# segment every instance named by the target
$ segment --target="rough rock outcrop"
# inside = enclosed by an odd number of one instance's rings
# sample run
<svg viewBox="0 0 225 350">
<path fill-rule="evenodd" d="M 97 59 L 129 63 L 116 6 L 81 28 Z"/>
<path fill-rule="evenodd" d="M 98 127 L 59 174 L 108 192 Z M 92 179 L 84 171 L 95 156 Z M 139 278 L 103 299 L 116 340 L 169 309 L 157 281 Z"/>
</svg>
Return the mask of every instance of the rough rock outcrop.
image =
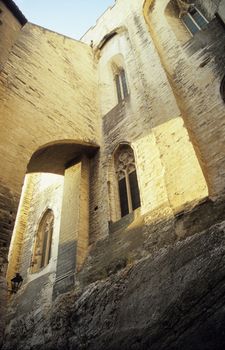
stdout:
<svg viewBox="0 0 225 350">
<path fill-rule="evenodd" d="M 5 300 L 7 299 L 7 286 L 5 276 L 8 262 L 6 257 L 7 255 L 7 248 L 5 247 L 1 247 L 0 250 L 0 296 L 0 315 L 5 315 L 7 311 Z M 0 348 L 2 344 L 2 340 L 5 326 L 4 318 L 0 317 Z"/>
<path fill-rule="evenodd" d="M 11 322 L 6 335 L 4 350 L 19 349 L 88 349 L 92 350 L 143 349 L 159 350 L 178 349 L 186 350 L 195 349 L 207 350 L 208 349 L 221 350 L 225 348 L 225 298 L 225 221 L 165 249 L 161 249 L 156 255 L 147 257 L 134 264 L 130 265 L 104 280 L 94 282 L 82 291 L 78 289 L 72 293 L 64 295 L 56 300 L 51 310 L 40 318 L 22 318 Z"/>
</svg>

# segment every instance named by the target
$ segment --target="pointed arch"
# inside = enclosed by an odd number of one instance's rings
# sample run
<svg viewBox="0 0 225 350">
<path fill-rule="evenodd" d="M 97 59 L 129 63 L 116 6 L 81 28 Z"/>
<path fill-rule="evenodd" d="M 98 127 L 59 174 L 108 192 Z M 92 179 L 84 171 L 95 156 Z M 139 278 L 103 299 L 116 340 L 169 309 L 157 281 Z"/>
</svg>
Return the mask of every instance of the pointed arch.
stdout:
<svg viewBox="0 0 225 350">
<path fill-rule="evenodd" d="M 52 240 L 54 220 L 54 215 L 52 210 L 51 209 L 47 209 L 42 216 L 38 228 L 35 238 L 34 248 L 32 257 L 31 266 L 31 272 L 33 273 L 37 272 L 48 265 L 49 262 L 51 257 Z"/>
</svg>

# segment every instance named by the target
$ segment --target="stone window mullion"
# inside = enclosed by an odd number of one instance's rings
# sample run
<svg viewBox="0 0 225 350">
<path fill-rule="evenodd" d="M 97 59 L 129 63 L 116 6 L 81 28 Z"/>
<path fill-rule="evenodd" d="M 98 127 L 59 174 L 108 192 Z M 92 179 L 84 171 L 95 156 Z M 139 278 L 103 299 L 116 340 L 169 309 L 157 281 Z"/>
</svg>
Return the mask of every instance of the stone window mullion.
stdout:
<svg viewBox="0 0 225 350">
<path fill-rule="evenodd" d="M 127 193 L 128 201 L 129 213 L 131 213 L 133 211 L 132 204 L 131 190 L 130 187 L 129 175 L 127 171 L 127 168 L 125 171 L 125 177 L 126 183 Z"/>
</svg>

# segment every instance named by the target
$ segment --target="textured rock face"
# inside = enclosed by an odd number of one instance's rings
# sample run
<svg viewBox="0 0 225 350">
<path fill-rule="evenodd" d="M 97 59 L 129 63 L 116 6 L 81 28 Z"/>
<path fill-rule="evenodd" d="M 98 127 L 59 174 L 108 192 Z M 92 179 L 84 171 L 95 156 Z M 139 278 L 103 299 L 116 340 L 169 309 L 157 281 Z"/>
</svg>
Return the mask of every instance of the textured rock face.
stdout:
<svg viewBox="0 0 225 350">
<path fill-rule="evenodd" d="M 198 32 L 193 37 L 182 34 L 183 30 L 181 21 L 173 15 L 171 10 L 173 1 L 165 0 L 159 1 L 145 0 L 145 18 L 147 23 L 156 48 L 168 78 L 172 77 L 170 84 L 179 107 L 191 141 L 195 148 L 196 153 L 206 179 L 210 195 L 219 197 L 224 190 L 224 152 L 223 148 L 224 132 L 223 121 L 224 123 L 224 103 L 220 95 L 220 86 L 224 73 L 224 53 L 223 49 L 224 43 L 224 26 L 221 22 L 215 15 L 220 11 L 220 16 L 224 16 L 224 12 L 222 9 L 223 1 L 207 0 L 197 0 L 193 2 L 196 6 L 209 21 L 206 29 Z"/>
<path fill-rule="evenodd" d="M 7 313 L 6 304 L 4 301 L 5 301 L 7 296 L 7 287 L 5 277 L 7 265 L 7 258 L 6 260 L 7 252 L 7 248 L 1 248 L 0 251 L 0 287 L 1 291 L 0 302 L 0 314 L 3 315 Z M 0 346 L 1 348 L 2 343 L 4 327 L 5 327 L 5 319 L 1 318 L 0 321 Z"/>
<path fill-rule="evenodd" d="M 97 96 L 97 82 L 96 69 L 93 59 L 92 49 L 87 45 L 46 30 L 29 23 L 20 30 L 20 26 L 0 0 L 0 7 L 3 11 L 0 15 L 0 22 L 4 18 L 0 31 L 0 122 L 1 126 L 0 135 L 0 163 L 2 164 L 0 176 L 0 246 L 8 247 L 10 240 L 24 176 L 32 154 L 38 149 L 46 144 L 52 143 L 76 141 L 78 143 L 99 143 L 99 130 Z M 1 296 L 2 288 L 0 294 L 0 303 L 6 304 L 5 296 Z M 75 157 L 73 153 L 66 162 Z M 0 313 L 0 319 L 5 314 Z"/>
<path fill-rule="evenodd" d="M 23 318 L 12 321 L 7 330 L 6 341 L 3 349 L 93 349 L 152 349 L 156 350 L 166 349 L 224 349 L 225 344 L 224 327 L 225 318 L 224 313 L 225 304 L 223 296 L 225 291 L 225 223 L 223 222 L 201 233 L 160 251 L 153 257 L 149 256 L 136 264 L 128 266 L 116 274 L 104 280 L 98 281 L 90 285 L 84 290 L 65 295 L 57 300 L 50 311 L 40 318 Z"/>
</svg>

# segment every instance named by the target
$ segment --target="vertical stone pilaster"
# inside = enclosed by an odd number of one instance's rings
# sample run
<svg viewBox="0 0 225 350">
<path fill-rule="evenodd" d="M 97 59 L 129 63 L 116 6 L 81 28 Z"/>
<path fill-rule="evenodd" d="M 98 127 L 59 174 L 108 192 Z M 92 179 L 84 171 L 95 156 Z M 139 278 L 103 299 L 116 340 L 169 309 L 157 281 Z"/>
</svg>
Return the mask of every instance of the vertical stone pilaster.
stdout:
<svg viewBox="0 0 225 350">
<path fill-rule="evenodd" d="M 87 254 L 89 242 L 89 160 L 83 155 L 81 162 L 70 167 L 65 170 L 64 188 L 62 205 L 62 209 L 60 231 L 58 257 L 57 264 L 56 279 L 53 291 L 53 298 L 60 294 L 68 291 L 74 287 L 75 277 L 76 270 L 82 266 Z"/>
<path fill-rule="evenodd" d="M 57 264 L 56 279 L 53 291 L 53 298 L 62 293 L 66 292 L 71 289 L 74 284 L 74 276 L 76 267 L 77 242 L 79 226 L 79 200 L 81 177 L 81 162 L 66 169 L 64 176 L 64 186 L 62 206 L 61 218 Z"/>
<path fill-rule="evenodd" d="M 80 195 L 79 228 L 77 246 L 77 271 L 81 268 L 83 264 L 88 252 L 89 240 L 89 171 L 90 173 L 89 165 L 89 161 L 86 156 L 83 156 L 81 166 L 81 178 Z"/>
</svg>

